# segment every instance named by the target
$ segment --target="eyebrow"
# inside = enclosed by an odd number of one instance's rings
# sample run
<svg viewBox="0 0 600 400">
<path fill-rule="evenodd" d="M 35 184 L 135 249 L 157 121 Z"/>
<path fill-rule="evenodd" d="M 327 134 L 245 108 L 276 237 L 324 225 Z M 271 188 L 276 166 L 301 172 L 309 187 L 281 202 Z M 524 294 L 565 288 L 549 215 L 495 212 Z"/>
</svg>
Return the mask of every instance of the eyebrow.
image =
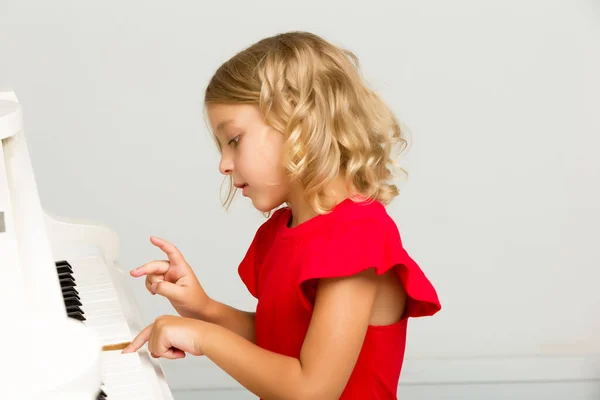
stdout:
<svg viewBox="0 0 600 400">
<path fill-rule="evenodd" d="M 234 121 L 231 119 L 224 121 L 218 124 L 217 128 L 216 126 L 216 131 L 221 131 L 223 128 Z"/>
<path fill-rule="evenodd" d="M 218 132 L 222 131 L 227 125 L 233 122 L 233 119 L 230 119 L 223 121 L 217 125 L 215 132 L 214 138 L 219 149 L 221 151 L 223 144 L 222 146 L 221 140 L 218 134 Z"/>
</svg>

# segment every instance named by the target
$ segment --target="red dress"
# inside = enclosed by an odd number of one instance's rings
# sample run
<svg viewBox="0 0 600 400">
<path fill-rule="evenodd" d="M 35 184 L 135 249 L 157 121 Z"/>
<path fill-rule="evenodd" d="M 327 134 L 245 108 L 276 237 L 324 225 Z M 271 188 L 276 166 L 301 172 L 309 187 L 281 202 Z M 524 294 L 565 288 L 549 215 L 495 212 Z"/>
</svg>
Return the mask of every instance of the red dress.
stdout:
<svg viewBox="0 0 600 400">
<path fill-rule="evenodd" d="M 258 230 L 238 270 L 240 277 L 252 295 L 258 299 L 256 314 L 256 342 L 260 347 L 285 355 L 298 358 L 310 323 L 317 278 L 350 276 L 373 266 L 380 275 L 394 267 L 407 293 L 405 316 L 401 321 L 387 326 L 369 326 L 357 363 L 340 399 L 396 399 L 397 388 L 404 356 L 408 318 L 433 315 L 441 309 L 436 291 L 419 267 L 411 258 L 403 247 L 397 226 L 380 202 L 354 202 L 348 199 L 336 206 L 331 213 L 317 216 L 293 228 L 287 227 L 291 217 L 291 208 L 282 208 L 276 211 Z"/>
</svg>

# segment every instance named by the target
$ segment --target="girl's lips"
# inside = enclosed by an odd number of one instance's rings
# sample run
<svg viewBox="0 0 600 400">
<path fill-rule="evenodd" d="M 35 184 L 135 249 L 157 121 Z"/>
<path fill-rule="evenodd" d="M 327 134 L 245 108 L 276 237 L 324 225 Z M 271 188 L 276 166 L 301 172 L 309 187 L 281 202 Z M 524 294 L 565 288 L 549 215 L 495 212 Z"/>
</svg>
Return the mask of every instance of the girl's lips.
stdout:
<svg viewBox="0 0 600 400">
<path fill-rule="evenodd" d="M 234 184 L 235 187 L 242 190 L 242 195 L 246 196 L 246 193 L 247 189 L 246 189 L 248 185 L 246 184 Z"/>
</svg>

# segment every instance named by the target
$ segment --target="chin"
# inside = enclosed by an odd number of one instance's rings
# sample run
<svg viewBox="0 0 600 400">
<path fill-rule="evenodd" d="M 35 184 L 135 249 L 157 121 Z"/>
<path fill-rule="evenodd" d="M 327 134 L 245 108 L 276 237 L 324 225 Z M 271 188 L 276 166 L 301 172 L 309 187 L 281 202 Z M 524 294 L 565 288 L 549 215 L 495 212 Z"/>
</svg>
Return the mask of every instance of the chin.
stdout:
<svg viewBox="0 0 600 400">
<path fill-rule="evenodd" d="M 279 201 L 272 199 L 259 199 L 261 198 L 255 199 L 253 197 L 252 202 L 254 207 L 259 211 L 265 213 L 267 213 L 277 208 L 282 205 L 285 201 Z"/>
</svg>

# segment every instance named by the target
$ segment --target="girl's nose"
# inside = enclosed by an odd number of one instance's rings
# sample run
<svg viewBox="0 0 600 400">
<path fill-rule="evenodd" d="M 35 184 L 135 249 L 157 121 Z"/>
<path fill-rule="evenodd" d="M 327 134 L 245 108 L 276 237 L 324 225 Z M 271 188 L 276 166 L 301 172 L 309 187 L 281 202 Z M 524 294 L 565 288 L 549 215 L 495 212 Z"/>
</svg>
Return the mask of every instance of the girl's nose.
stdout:
<svg viewBox="0 0 600 400">
<path fill-rule="evenodd" d="M 233 169 L 233 163 L 231 159 L 231 158 L 222 156 L 219 165 L 219 170 L 222 174 L 226 175 L 230 175 L 232 173 Z"/>
</svg>

